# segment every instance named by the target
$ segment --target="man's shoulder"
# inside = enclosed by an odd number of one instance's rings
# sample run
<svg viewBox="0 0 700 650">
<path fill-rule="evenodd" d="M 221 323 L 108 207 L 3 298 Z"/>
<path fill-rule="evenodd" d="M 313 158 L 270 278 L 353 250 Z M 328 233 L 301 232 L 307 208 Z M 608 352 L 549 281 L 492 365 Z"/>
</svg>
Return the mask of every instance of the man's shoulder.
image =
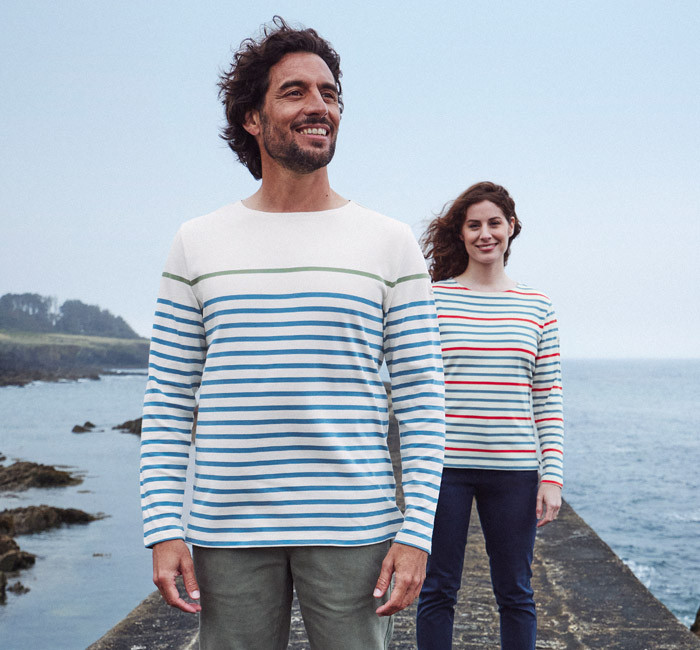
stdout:
<svg viewBox="0 0 700 650">
<path fill-rule="evenodd" d="M 241 202 L 238 202 L 225 205 L 213 211 L 190 219 L 186 221 L 180 226 L 180 230 L 184 233 L 195 233 L 198 231 L 207 231 L 216 226 L 228 222 L 236 213 Z"/>
<path fill-rule="evenodd" d="M 364 222 L 364 224 L 391 233 L 403 233 L 401 234 L 412 233 L 409 225 L 394 218 L 369 208 L 354 201 L 351 201 L 351 207 L 354 211 L 353 219 Z"/>
</svg>

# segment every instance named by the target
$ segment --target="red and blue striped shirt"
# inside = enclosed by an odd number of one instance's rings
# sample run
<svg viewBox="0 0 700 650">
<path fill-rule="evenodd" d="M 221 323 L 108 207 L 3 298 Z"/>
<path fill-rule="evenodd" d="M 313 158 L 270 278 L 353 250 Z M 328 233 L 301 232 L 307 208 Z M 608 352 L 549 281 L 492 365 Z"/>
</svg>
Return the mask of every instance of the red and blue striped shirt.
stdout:
<svg viewBox="0 0 700 650">
<path fill-rule="evenodd" d="M 435 283 L 433 289 L 437 308 L 446 385 L 446 434 L 445 467 L 511 470 L 540 470 L 542 480 L 562 486 L 563 433 L 562 389 L 557 321 L 550 299 L 545 295 L 521 284 L 510 290 L 499 292 L 473 291 L 451 279 Z"/>
</svg>

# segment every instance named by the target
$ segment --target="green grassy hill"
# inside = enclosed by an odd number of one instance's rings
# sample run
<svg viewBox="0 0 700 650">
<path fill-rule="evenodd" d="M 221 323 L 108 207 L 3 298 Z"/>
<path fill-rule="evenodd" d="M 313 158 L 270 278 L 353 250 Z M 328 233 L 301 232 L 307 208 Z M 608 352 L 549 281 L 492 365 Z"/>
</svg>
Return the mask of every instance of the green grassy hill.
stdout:
<svg viewBox="0 0 700 650">
<path fill-rule="evenodd" d="M 79 377 L 94 376 L 104 370 L 114 368 L 145 368 L 147 364 L 149 343 L 147 339 L 131 339 L 49 333 L 34 333 L 0 330 L 0 385 L 17 384 L 21 385 L 35 380 L 55 380 L 63 378 L 74 379 Z"/>
</svg>

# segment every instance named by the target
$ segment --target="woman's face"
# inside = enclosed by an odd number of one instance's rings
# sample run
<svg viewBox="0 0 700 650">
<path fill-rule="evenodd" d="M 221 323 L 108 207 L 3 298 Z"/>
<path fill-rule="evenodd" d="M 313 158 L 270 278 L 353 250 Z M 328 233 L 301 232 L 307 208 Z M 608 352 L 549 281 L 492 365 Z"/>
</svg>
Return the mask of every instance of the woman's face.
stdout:
<svg viewBox="0 0 700 650">
<path fill-rule="evenodd" d="M 489 265 L 499 263 L 503 265 L 505 252 L 507 251 L 509 238 L 514 232 L 514 218 L 507 219 L 500 208 L 490 201 L 483 201 L 468 207 L 460 236 L 464 243 L 466 251 L 469 257 L 469 264 L 475 263 Z"/>
</svg>

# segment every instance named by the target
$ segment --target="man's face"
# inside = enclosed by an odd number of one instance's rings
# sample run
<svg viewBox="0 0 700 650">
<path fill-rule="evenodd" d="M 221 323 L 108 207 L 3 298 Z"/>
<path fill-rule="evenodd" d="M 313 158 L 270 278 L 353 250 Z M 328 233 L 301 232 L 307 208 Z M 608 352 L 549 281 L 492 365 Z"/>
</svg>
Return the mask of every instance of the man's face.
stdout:
<svg viewBox="0 0 700 650">
<path fill-rule="evenodd" d="M 299 174 L 307 174 L 326 166 L 333 158 L 340 118 L 337 88 L 332 74 L 326 63 L 318 55 L 300 52 L 285 55 L 269 72 L 269 85 L 262 108 L 252 120 L 259 120 L 254 135 L 258 141 L 263 159 L 267 157 L 287 169 Z M 247 124 L 252 122 L 249 116 Z"/>
</svg>

